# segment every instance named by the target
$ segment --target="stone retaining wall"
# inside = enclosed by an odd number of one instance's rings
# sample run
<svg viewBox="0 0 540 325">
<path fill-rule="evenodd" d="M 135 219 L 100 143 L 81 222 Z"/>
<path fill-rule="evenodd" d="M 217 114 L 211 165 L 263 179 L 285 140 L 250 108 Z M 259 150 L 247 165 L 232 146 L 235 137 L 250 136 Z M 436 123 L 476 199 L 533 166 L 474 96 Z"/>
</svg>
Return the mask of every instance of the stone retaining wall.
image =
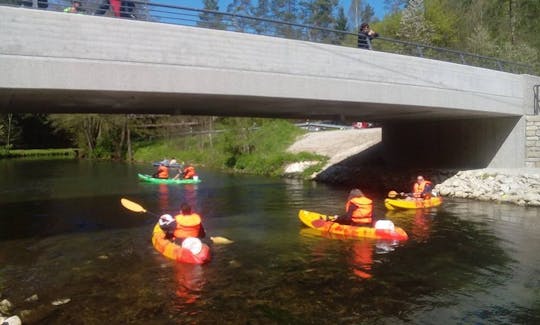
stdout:
<svg viewBox="0 0 540 325">
<path fill-rule="evenodd" d="M 525 166 L 529 168 L 540 168 L 540 115 L 532 115 L 530 116 L 526 116 L 526 149 Z"/>
</svg>

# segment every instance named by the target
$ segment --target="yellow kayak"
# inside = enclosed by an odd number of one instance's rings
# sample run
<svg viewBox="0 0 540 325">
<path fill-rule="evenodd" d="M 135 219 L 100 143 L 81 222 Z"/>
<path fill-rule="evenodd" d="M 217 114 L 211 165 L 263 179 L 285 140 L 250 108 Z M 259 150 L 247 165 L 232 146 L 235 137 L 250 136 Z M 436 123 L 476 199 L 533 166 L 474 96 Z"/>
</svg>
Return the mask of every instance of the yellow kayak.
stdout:
<svg viewBox="0 0 540 325">
<path fill-rule="evenodd" d="M 432 197 L 426 200 L 422 199 L 412 199 L 408 200 L 404 199 L 393 199 L 389 198 L 385 199 L 384 204 L 385 202 L 385 206 L 388 210 L 405 209 L 418 209 L 434 207 L 438 206 L 442 204 L 442 197 L 438 196 L 436 197 Z"/>
<path fill-rule="evenodd" d="M 408 236 L 406 232 L 402 228 L 396 227 L 392 229 L 379 229 L 372 227 L 368 227 L 345 225 L 326 220 L 326 216 L 318 213 L 305 210 L 300 210 L 298 215 L 301 221 L 307 226 L 311 228 L 316 229 L 321 232 L 322 235 L 331 234 L 339 237 L 350 238 L 371 238 L 380 239 L 403 240 L 407 240 Z"/>
</svg>

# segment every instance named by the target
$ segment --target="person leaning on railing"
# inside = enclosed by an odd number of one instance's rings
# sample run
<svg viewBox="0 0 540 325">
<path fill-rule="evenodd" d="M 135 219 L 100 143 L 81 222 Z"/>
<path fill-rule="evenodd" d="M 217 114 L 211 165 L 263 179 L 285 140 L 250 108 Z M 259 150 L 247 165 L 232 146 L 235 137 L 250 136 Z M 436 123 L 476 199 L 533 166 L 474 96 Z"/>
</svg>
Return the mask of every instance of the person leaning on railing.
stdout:
<svg viewBox="0 0 540 325">
<path fill-rule="evenodd" d="M 371 49 L 371 40 L 379 36 L 380 35 L 370 28 L 369 24 L 365 23 L 362 23 L 359 30 L 358 37 L 358 48 Z"/>
</svg>

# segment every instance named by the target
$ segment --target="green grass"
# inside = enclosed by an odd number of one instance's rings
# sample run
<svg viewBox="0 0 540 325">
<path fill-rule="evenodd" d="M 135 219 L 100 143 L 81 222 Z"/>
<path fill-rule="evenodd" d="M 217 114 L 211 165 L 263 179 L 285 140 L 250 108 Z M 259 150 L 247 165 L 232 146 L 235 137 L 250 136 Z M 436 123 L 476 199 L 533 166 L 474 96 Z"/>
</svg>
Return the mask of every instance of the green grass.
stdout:
<svg viewBox="0 0 540 325">
<path fill-rule="evenodd" d="M 320 163 L 306 171 L 304 175 L 308 176 L 322 167 L 328 158 L 322 156 L 305 152 L 297 154 L 290 153 L 285 150 L 304 132 L 291 123 L 281 120 L 268 120 L 256 119 L 257 127 L 252 127 L 253 119 L 246 119 L 246 124 L 250 127 L 242 126 L 242 121 L 219 126 L 224 132 L 212 135 L 199 135 L 174 139 L 158 141 L 150 143 L 140 143 L 136 145 L 133 158 L 137 161 L 157 161 L 165 158 L 170 159 L 174 157 L 180 162 L 186 162 L 243 173 L 277 176 L 283 174 L 283 168 L 290 163 L 302 161 L 319 161 Z"/>
</svg>

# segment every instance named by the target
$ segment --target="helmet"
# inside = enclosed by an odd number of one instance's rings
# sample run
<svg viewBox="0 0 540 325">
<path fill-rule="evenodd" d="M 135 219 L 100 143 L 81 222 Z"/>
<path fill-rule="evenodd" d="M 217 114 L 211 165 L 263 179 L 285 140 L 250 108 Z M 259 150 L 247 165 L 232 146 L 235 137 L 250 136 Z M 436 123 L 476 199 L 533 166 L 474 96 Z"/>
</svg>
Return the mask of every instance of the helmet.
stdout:
<svg viewBox="0 0 540 325">
<path fill-rule="evenodd" d="M 173 222 L 174 222 L 174 218 L 169 214 L 165 214 L 161 216 L 160 216 L 159 220 L 159 224 L 160 226 L 164 226 L 168 225 Z"/>
<path fill-rule="evenodd" d="M 160 217 L 158 222 L 160 227 L 163 231 L 171 231 L 175 229 L 176 227 L 176 220 L 169 214 L 165 214 Z"/>
<path fill-rule="evenodd" d="M 200 239 L 193 237 L 188 237 L 183 240 L 181 247 L 188 250 L 195 255 L 201 252 L 202 248 L 202 243 Z"/>
<path fill-rule="evenodd" d="M 388 195 L 389 198 L 394 198 L 399 194 L 395 191 L 393 190 L 389 192 Z"/>
</svg>

